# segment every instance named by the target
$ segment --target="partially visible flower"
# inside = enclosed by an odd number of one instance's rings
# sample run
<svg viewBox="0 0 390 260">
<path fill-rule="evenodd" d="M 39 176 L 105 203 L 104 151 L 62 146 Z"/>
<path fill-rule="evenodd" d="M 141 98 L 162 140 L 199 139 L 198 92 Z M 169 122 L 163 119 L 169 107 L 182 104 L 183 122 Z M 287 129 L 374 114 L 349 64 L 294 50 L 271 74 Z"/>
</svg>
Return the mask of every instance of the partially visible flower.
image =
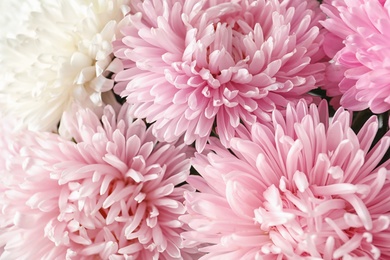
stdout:
<svg viewBox="0 0 390 260">
<path fill-rule="evenodd" d="M 115 55 L 124 61 L 125 70 L 118 73 L 115 79 L 120 82 L 113 89 L 133 105 L 132 114 L 140 118 L 145 118 L 150 123 L 154 122 L 152 127 L 155 135 L 161 140 L 171 142 L 183 135 L 187 144 L 195 143 L 198 151 L 202 151 L 215 125 L 222 143 L 226 145 L 235 134 L 237 125 L 241 122 L 251 125 L 258 120 L 264 122 L 270 121 L 269 113 L 275 108 L 284 109 L 288 102 L 295 102 L 306 94 L 322 82 L 325 65 L 320 61 L 323 57 L 322 46 L 323 34 L 318 20 L 325 19 L 316 0 L 294 0 L 290 1 L 270 0 L 229 1 L 225 0 L 206 1 L 188 0 L 147 0 L 143 1 L 136 0 L 130 2 L 131 12 L 125 19 L 129 24 L 121 29 L 123 37 L 115 43 Z"/>
<path fill-rule="evenodd" d="M 390 110 L 390 82 L 387 80 L 390 76 L 390 62 L 389 58 L 390 52 L 390 1 L 382 1 L 374 0 L 370 1 L 364 0 L 349 1 L 341 0 L 327 0 L 322 6 L 322 10 L 327 14 L 328 18 L 323 23 L 324 27 L 330 32 L 326 34 L 324 45 L 324 49 L 329 57 L 333 59 L 334 63 L 330 66 L 334 67 L 327 76 L 328 80 L 324 88 L 328 90 L 327 94 L 331 96 L 337 96 L 340 100 L 340 104 L 346 108 L 356 111 L 363 110 L 368 108 L 375 113 L 381 113 Z"/>
<path fill-rule="evenodd" d="M 104 103 L 111 103 L 114 99 L 112 93 L 108 92 L 113 86 L 113 80 L 108 77 L 110 73 L 121 69 L 121 64 L 117 61 L 112 62 L 113 58 L 111 41 L 115 39 L 116 23 L 123 18 L 125 10 L 120 8 L 129 0 L 88 1 L 80 0 L 61 1 L 57 0 L 39 0 L 31 9 L 19 14 L 12 14 L 16 16 L 23 15 L 28 18 L 21 19 L 23 27 L 20 31 L 16 28 L 17 35 L 11 35 L 5 40 L 0 41 L 0 62 L 1 68 L 0 75 L 2 79 L 0 83 L 0 109 L 9 115 L 19 117 L 23 124 L 33 130 L 39 130 L 52 131 L 57 130 L 57 126 L 64 111 L 68 110 L 75 101 L 89 108 L 103 107 Z"/>
<path fill-rule="evenodd" d="M 180 250 L 182 225 L 177 217 L 185 212 L 182 202 L 186 186 L 180 186 L 186 179 L 189 174 L 190 163 L 187 145 L 158 143 L 142 120 L 131 120 L 126 105 L 116 117 L 111 107 L 106 107 L 100 122 L 98 117 L 89 110 L 80 110 L 74 120 L 71 114 L 66 114 L 65 118 L 75 142 L 64 139 L 56 134 L 45 132 L 19 131 L 15 132 L 10 130 L 6 121 L 1 121 L 0 154 L 0 248 L 4 248 L 0 259 L 170 259 L 182 259 L 188 256 Z"/>
<path fill-rule="evenodd" d="M 390 175 L 389 158 L 382 165 L 378 165 L 390 146 L 390 136 L 388 132 L 374 147 L 370 148 L 378 128 L 377 117 L 371 117 L 356 135 L 350 127 L 351 113 L 339 109 L 329 123 L 326 103 L 321 103 L 319 107 L 301 102 L 296 107 L 288 106 L 285 117 L 278 111 L 273 112 L 273 128 L 258 124 L 254 124 L 248 136 L 231 139 L 231 152 L 223 148 L 216 139 L 207 149 L 212 149 L 207 155 L 198 154 L 193 161 L 194 166 L 201 176 L 190 176 L 188 182 L 200 192 L 189 192 L 185 194 L 185 203 L 188 213 L 181 218 L 192 230 L 183 234 L 185 246 L 191 247 L 198 246 L 205 254 L 202 259 L 390 259 L 390 253 Z"/>
</svg>

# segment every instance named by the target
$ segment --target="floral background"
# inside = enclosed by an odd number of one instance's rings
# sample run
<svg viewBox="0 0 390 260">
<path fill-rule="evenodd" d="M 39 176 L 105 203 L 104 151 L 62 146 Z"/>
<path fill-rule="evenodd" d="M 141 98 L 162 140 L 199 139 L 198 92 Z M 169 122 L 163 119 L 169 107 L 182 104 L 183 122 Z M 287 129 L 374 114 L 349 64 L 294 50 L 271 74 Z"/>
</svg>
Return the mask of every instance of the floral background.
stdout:
<svg viewBox="0 0 390 260">
<path fill-rule="evenodd" d="M 32 1 L 0 1 L 0 259 L 337 259 L 390 259 L 390 134 L 389 130 L 390 90 L 390 1 L 383 0 L 109 0 L 36 0 Z"/>
</svg>

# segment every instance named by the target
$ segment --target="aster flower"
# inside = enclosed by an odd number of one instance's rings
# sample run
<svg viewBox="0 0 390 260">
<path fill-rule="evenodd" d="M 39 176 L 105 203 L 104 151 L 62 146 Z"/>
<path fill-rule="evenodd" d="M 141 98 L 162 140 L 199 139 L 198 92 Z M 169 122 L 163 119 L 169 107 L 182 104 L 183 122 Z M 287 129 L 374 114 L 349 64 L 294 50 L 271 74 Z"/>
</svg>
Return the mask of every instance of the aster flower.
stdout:
<svg viewBox="0 0 390 260">
<path fill-rule="evenodd" d="M 185 186 L 176 186 L 187 180 L 190 164 L 187 146 L 161 143 L 157 142 L 142 120 L 131 120 L 126 105 L 116 117 L 112 107 L 106 107 L 100 123 L 98 117 L 89 110 L 80 110 L 74 120 L 68 112 L 65 116 L 65 121 L 74 137 L 75 143 L 50 132 L 11 131 L 4 120 L 0 125 L 3 129 L 0 138 L 0 227 L 0 245 L 3 249 L 0 259 L 159 259 L 181 259 L 189 257 L 180 250 L 182 225 L 178 218 L 185 210 L 182 203 Z"/>
<path fill-rule="evenodd" d="M 322 7 L 323 11 L 327 14 L 328 18 L 323 23 L 324 27 L 330 32 L 326 34 L 324 48 L 328 56 L 332 58 L 334 62 L 331 66 L 335 67 L 328 74 L 329 84 L 324 85 L 328 95 L 337 97 L 340 101 L 340 104 L 346 108 L 356 111 L 363 110 L 368 108 L 375 113 L 382 113 L 390 110 L 390 85 L 387 79 L 390 75 L 389 62 L 388 58 L 390 51 L 390 33 L 388 29 L 390 25 L 390 1 L 380 1 L 376 0 L 370 1 L 362 0 L 350 1 L 338 0 L 332 1 L 328 0 Z"/>
<path fill-rule="evenodd" d="M 390 145 L 390 137 L 389 133 L 370 149 L 378 127 L 377 117 L 371 117 L 356 135 L 350 127 L 351 113 L 339 109 L 328 124 L 327 103 L 321 103 L 318 109 L 314 104 L 309 107 L 304 101 L 295 106 L 288 106 L 285 117 L 278 111 L 273 112 L 273 127 L 267 127 L 258 123 L 253 125 L 250 132 L 231 139 L 231 152 L 221 146 L 216 139 L 206 148 L 211 150 L 207 155 L 197 154 L 192 163 L 201 176 L 191 176 L 187 181 L 200 192 L 189 192 L 185 194 L 185 203 L 188 213 L 180 218 L 193 230 L 183 233 L 185 245 L 191 247 L 198 246 L 205 254 L 201 259 L 382 259 L 390 259 L 390 247 L 388 242 L 390 238 L 390 174 L 389 159 L 383 165 L 378 165 Z"/>
<path fill-rule="evenodd" d="M 319 61 L 324 57 L 321 47 L 323 37 L 319 20 L 324 18 L 316 0 L 299 0 L 285 1 L 273 0 L 225 1 L 221 0 L 209 1 L 184 0 L 178 1 L 169 0 L 145 1 L 134 0 L 130 2 L 131 12 L 124 18 L 121 31 L 123 35 L 114 45 L 115 55 L 123 61 L 125 70 L 118 73 L 115 79 L 119 82 L 113 89 L 133 105 L 132 114 L 153 124 L 153 132 L 161 140 L 171 142 L 183 135 L 187 144 L 195 143 L 198 151 L 202 150 L 215 124 L 217 128 L 217 133 L 225 146 L 235 134 L 235 129 L 240 121 L 250 125 L 257 121 L 268 122 L 270 118 L 269 113 L 275 108 L 284 109 L 287 103 L 296 101 L 319 84 L 323 77 L 324 64 Z"/>
<path fill-rule="evenodd" d="M 64 1 L 38 0 L 30 8 L 24 3 L 24 13 L 11 14 L 16 16 L 25 15 L 14 27 L 21 26 L 26 27 L 19 30 L 15 28 L 17 35 L 10 32 L 7 39 L 0 42 L 0 63 L 2 67 L 0 89 L 0 107 L 6 114 L 19 117 L 23 126 L 27 126 L 33 130 L 55 131 L 63 113 L 69 109 L 72 103 L 77 102 L 92 109 L 102 107 L 106 103 L 113 103 L 113 94 L 107 91 L 112 89 L 113 81 L 107 77 L 110 73 L 121 69 L 121 63 L 113 59 L 111 42 L 115 37 L 115 30 L 117 22 L 123 18 L 126 10 L 121 8 L 128 0 L 91 1 L 75 0 Z"/>
</svg>

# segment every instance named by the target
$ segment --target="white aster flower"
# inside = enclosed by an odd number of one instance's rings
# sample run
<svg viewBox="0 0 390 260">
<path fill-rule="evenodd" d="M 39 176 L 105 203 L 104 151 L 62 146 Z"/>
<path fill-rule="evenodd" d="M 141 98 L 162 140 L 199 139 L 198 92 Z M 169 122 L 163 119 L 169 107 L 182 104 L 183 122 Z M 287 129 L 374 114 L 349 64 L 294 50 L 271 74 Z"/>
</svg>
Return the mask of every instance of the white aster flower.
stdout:
<svg viewBox="0 0 390 260">
<path fill-rule="evenodd" d="M 130 0 L 38 0 L 38 5 L 31 8 L 27 19 L 21 19 L 22 25 L 21 33 L 13 36 L 9 31 L 7 39 L 0 41 L 0 65 L 2 69 L 0 73 L 0 110 L 7 115 L 15 116 L 21 119 L 22 124 L 33 130 L 56 131 L 63 112 L 69 110 L 71 103 L 77 102 L 86 107 L 97 109 L 101 108 L 104 104 L 113 102 L 114 98 L 111 92 L 113 81 L 108 77 L 110 73 L 114 73 L 122 67 L 119 62 L 113 59 L 111 42 L 115 37 L 117 22 L 121 20 L 128 11 L 126 5 Z M 15 17 L 19 13 L 13 13 Z"/>
</svg>

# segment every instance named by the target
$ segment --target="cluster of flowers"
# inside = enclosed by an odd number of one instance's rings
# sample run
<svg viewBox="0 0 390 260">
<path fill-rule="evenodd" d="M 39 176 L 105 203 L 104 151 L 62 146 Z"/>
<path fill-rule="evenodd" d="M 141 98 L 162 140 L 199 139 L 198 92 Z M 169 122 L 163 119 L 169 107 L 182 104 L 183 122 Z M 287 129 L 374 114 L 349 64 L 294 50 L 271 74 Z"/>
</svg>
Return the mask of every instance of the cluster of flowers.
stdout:
<svg viewBox="0 0 390 260">
<path fill-rule="evenodd" d="M 2 12 L 0 49 L 0 259 L 228 259 L 390 259 L 390 137 L 389 126 L 390 90 L 390 1 L 379 0 L 266 0 L 36 0 L 32 1 L 3 1 L 0 5 Z"/>
</svg>

